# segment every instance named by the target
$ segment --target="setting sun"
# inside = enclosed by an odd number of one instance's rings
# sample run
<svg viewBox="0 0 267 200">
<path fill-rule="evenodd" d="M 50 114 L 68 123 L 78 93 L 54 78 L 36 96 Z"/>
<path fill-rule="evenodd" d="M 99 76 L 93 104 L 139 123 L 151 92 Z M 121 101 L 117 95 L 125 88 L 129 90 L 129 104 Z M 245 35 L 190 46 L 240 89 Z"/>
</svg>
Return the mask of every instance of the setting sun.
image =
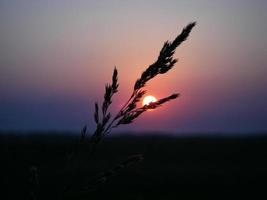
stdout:
<svg viewBox="0 0 267 200">
<path fill-rule="evenodd" d="M 144 105 L 142 106 L 147 105 L 152 102 L 156 102 L 157 100 L 155 97 L 150 95 L 151 96 L 146 96 L 143 100 L 142 104 Z"/>
</svg>

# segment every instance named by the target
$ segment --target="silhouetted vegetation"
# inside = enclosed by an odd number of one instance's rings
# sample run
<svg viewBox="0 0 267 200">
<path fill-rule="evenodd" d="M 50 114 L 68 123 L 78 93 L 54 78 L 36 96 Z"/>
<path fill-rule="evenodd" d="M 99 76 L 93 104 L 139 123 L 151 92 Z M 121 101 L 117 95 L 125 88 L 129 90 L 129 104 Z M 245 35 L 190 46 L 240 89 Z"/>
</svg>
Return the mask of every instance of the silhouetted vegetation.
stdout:
<svg viewBox="0 0 267 200">
<path fill-rule="evenodd" d="M 96 129 L 91 139 L 94 144 L 98 143 L 104 136 L 109 134 L 112 129 L 124 124 L 130 124 L 137 118 L 146 111 L 150 109 L 155 109 L 165 103 L 178 97 L 180 94 L 173 94 L 167 97 L 161 99 L 155 102 L 151 102 L 150 104 L 137 108 L 137 106 L 141 99 L 147 91 L 143 89 L 148 81 L 154 78 L 160 74 L 164 74 L 172 69 L 177 60 L 173 58 L 176 48 L 185 41 L 188 37 L 191 31 L 196 24 L 196 21 L 187 25 L 182 31 L 172 42 L 166 41 L 163 46 L 156 61 L 147 68 L 136 81 L 134 85 L 132 94 L 128 100 L 115 116 L 112 120 L 112 114 L 107 111 L 112 102 L 112 96 L 118 92 L 118 72 L 115 67 L 112 78 L 112 84 L 106 84 L 103 104 L 102 105 L 102 120 L 100 120 L 100 115 L 98 103 L 95 103 L 95 110 L 94 117 L 96 125 Z M 83 136 L 86 132 L 85 128 L 84 131 Z"/>
<path fill-rule="evenodd" d="M 5 153 L 3 157 L 7 160 L 3 162 L 8 164 L 8 168 L 2 171 L 14 169 L 13 173 L 19 172 L 25 176 L 24 182 L 20 182 L 20 186 L 16 185 L 13 189 L 24 189 L 28 195 L 26 199 L 40 199 L 53 198 L 55 199 L 76 198 L 82 193 L 86 193 L 95 189 L 100 185 L 106 182 L 108 178 L 117 174 L 117 172 L 132 164 L 143 160 L 143 154 L 128 154 L 125 159 L 121 160 L 117 164 L 98 175 L 92 182 L 92 177 L 95 178 L 94 168 L 96 161 L 95 147 L 102 139 L 102 138 L 110 133 L 112 129 L 124 124 L 131 123 L 142 114 L 149 109 L 155 109 L 165 103 L 178 97 L 178 94 L 174 94 L 138 108 L 137 106 L 141 99 L 144 95 L 146 91 L 143 89 L 148 81 L 160 74 L 164 74 L 170 70 L 178 60 L 173 58 L 175 50 L 182 42 L 186 40 L 196 23 L 194 22 L 187 25 L 177 37 L 172 42 L 166 41 L 163 46 L 156 61 L 144 71 L 134 84 L 133 91 L 129 99 L 113 118 L 108 108 L 112 103 L 112 98 L 114 94 L 118 92 L 119 83 L 118 82 L 118 72 L 116 68 L 114 70 L 111 84 L 106 84 L 104 98 L 100 112 L 99 104 L 95 102 L 95 109 L 94 118 L 96 125 L 96 130 L 92 135 L 88 135 L 86 125 L 82 128 L 79 142 L 71 145 L 60 145 L 56 143 L 56 147 L 47 141 L 50 145 L 43 145 L 36 143 L 31 144 L 23 149 L 19 147 L 28 143 L 20 142 L 14 146 L 17 141 L 7 140 L 8 144 L 4 148 Z M 15 156 L 20 155 L 19 163 L 12 162 L 13 152 Z M 15 178 L 13 181 L 7 180 L 6 184 L 11 183 L 16 182 Z M 48 163 L 43 163 L 44 157 L 48 159 Z M 104 166 L 100 165 L 98 167 L 105 169 Z M 102 157 L 103 162 L 107 157 Z M 12 150 L 9 145 L 14 147 Z M 49 150 L 48 154 L 44 151 Z M 49 180 L 45 179 L 49 176 Z M 13 164 L 9 165 L 10 161 Z"/>
<path fill-rule="evenodd" d="M 82 160 L 77 161 L 77 158 L 85 151 L 81 151 L 82 145 L 83 147 L 87 140 L 90 140 L 90 149 L 88 155 L 91 156 L 95 151 L 95 147 L 102 139 L 102 138 L 110 133 L 112 129 L 124 124 L 130 124 L 142 114 L 150 109 L 155 109 L 167 102 L 177 98 L 179 94 L 173 94 L 169 96 L 150 103 L 138 108 L 138 104 L 146 92 L 143 88 L 144 88 L 147 82 L 160 74 L 164 74 L 172 68 L 177 61 L 173 56 L 177 47 L 186 40 L 196 23 L 194 22 L 187 25 L 177 37 L 172 42 L 166 41 L 161 50 L 157 60 L 144 71 L 134 84 L 133 91 L 130 97 L 115 116 L 112 119 L 112 114 L 108 111 L 109 107 L 112 103 L 112 96 L 118 92 L 119 85 L 118 80 L 118 72 L 116 66 L 113 72 L 111 84 L 106 84 L 104 98 L 100 112 L 99 104 L 95 102 L 94 120 L 96 124 L 96 129 L 92 136 L 88 137 L 86 125 L 82 130 L 81 133 L 80 143 L 78 147 L 72 151 L 67 166 L 71 162 L 81 165 L 83 165 Z M 115 174 L 120 170 L 133 163 L 143 160 L 142 154 L 134 155 L 127 156 L 126 160 L 122 162 L 106 172 L 103 172 L 101 176 L 92 184 L 81 187 L 90 190 L 99 184 L 106 182 L 107 179 Z M 75 177 L 71 177 L 70 182 L 63 191 L 64 194 L 76 188 L 79 184 L 74 181 Z M 80 190 L 78 187 L 76 190 Z"/>
</svg>

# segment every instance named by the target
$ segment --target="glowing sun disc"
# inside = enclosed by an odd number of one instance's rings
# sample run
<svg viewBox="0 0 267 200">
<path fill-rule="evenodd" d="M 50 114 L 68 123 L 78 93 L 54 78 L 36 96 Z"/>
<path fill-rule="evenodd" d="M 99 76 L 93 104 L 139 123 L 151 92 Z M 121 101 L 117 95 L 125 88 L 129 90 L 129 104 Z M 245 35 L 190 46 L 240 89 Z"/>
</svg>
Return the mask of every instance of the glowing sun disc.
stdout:
<svg viewBox="0 0 267 200">
<path fill-rule="evenodd" d="M 147 105 L 152 102 L 156 102 L 157 100 L 154 96 L 148 95 L 150 96 L 146 96 L 143 100 L 142 104 L 144 105 L 142 106 Z"/>
</svg>

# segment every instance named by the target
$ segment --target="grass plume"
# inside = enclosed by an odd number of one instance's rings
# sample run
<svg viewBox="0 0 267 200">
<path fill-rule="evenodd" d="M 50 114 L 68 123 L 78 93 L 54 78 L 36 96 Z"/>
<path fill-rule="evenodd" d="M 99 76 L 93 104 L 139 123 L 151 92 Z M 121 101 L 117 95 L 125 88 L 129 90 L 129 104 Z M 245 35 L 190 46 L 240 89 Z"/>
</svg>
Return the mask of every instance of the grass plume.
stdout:
<svg viewBox="0 0 267 200">
<path fill-rule="evenodd" d="M 91 139 L 94 143 L 98 143 L 102 137 L 103 136 L 103 132 L 105 129 L 105 128 L 111 117 L 111 113 L 107 111 L 112 102 L 112 96 L 116 93 L 118 92 L 118 86 L 119 88 L 118 79 L 118 72 L 115 66 L 113 73 L 112 78 L 112 84 L 106 84 L 105 89 L 104 100 L 102 106 L 102 119 L 100 122 L 100 116 L 98 103 L 96 101 L 95 106 L 94 119 L 96 124 L 96 128 L 95 132 L 91 138 Z"/>
<path fill-rule="evenodd" d="M 190 33 L 192 29 L 196 24 L 196 22 L 192 22 L 194 23 L 189 23 L 176 38 L 172 42 L 168 41 L 165 42 L 161 50 L 157 60 L 144 71 L 139 79 L 135 82 L 134 89 L 134 93 L 143 87 L 144 87 L 147 82 L 159 74 L 163 74 L 169 71 L 174 65 L 178 60 L 173 58 L 174 52 L 175 54 L 175 49 L 183 42 L 186 40 Z"/>
<path fill-rule="evenodd" d="M 91 141 L 95 144 L 99 142 L 104 136 L 110 133 L 112 129 L 118 127 L 119 125 L 132 123 L 133 121 L 146 111 L 150 109 L 155 109 L 159 107 L 167 102 L 177 98 L 180 95 L 175 93 L 167 97 L 161 99 L 157 101 L 141 107 L 137 108 L 137 104 L 139 103 L 147 91 L 143 89 L 148 81 L 154 78 L 160 74 L 164 74 L 173 68 L 173 67 L 178 60 L 175 58 L 173 58 L 176 48 L 185 41 L 196 24 L 196 21 L 188 24 L 176 38 L 172 41 L 166 41 L 163 46 L 156 61 L 147 68 L 136 81 L 133 88 L 132 94 L 128 100 L 115 116 L 111 120 L 112 116 L 108 109 L 112 102 L 112 96 L 118 92 L 118 72 L 115 66 L 112 77 L 112 84 L 106 84 L 104 98 L 102 105 L 102 116 L 100 121 L 100 116 L 98 103 L 95 103 L 95 108 L 94 117 L 96 125 L 96 129 L 94 133 L 91 138 Z"/>
</svg>

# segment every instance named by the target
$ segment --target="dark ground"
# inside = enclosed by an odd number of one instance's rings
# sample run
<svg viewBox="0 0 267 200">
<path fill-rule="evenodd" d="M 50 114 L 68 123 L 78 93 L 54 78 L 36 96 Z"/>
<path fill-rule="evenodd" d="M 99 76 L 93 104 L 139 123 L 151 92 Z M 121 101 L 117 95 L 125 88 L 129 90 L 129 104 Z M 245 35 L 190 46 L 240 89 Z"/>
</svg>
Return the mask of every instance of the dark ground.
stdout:
<svg viewBox="0 0 267 200">
<path fill-rule="evenodd" d="M 241 138 L 209 138 L 205 137 L 199 138 L 136 137 L 126 137 L 106 138 L 97 148 L 93 157 L 87 154 L 89 145 L 84 145 L 81 153 L 74 157 L 78 159 L 71 160 L 69 155 L 79 142 L 79 138 L 61 135 L 17 136 L 5 134 L 0 134 L 1 154 L 1 192 L 3 199 L 31 199 L 31 193 L 38 199 L 134 199 L 138 200 L 147 199 L 198 199 L 203 197 L 215 199 L 223 197 L 230 198 L 234 194 L 237 199 L 250 195 L 254 199 L 266 199 L 267 195 L 267 137 L 262 136 Z M 92 180 L 98 180 L 102 173 L 109 170 L 126 160 L 128 156 L 134 154 L 142 154 L 145 160 L 135 163 L 120 170 L 115 176 L 109 177 L 105 183 L 96 185 Z M 81 191 L 82 187 L 89 184 L 93 189 L 88 192 Z M 68 192 L 62 192 L 68 183 L 72 183 Z M 38 175 L 39 187 L 34 179 Z"/>
</svg>

